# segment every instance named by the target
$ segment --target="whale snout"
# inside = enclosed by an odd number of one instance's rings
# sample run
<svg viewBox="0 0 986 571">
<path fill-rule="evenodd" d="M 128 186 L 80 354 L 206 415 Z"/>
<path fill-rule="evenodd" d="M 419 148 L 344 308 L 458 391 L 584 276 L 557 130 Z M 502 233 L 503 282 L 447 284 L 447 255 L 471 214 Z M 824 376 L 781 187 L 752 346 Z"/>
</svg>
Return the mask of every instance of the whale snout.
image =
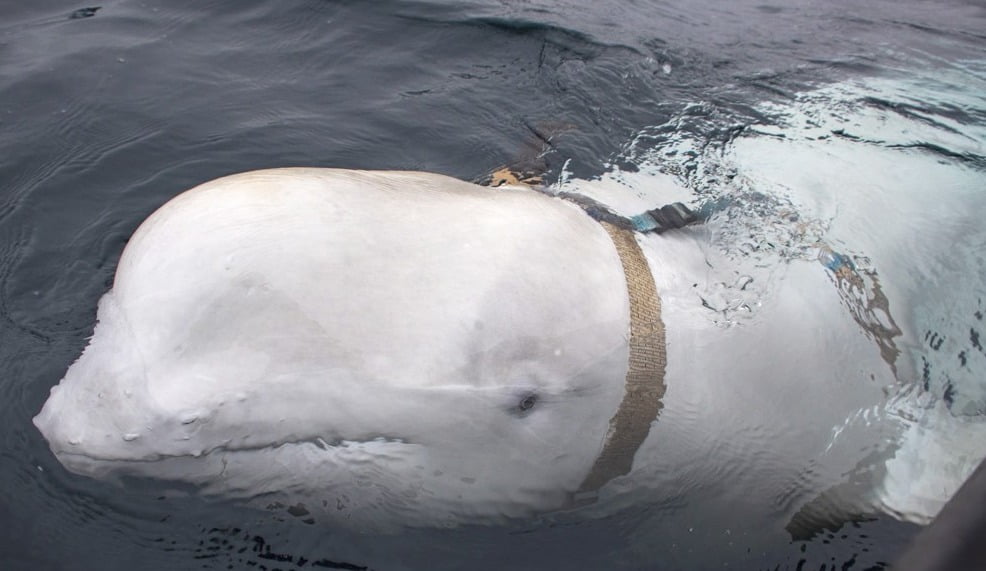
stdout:
<svg viewBox="0 0 986 571">
<path fill-rule="evenodd" d="M 101 457 L 109 456 L 100 441 L 105 439 L 106 432 L 97 430 L 89 413 L 81 414 L 79 410 L 73 411 L 68 405 L 65 387 L 56 386 L 39 414 L 33 418 L 33 422 L 48 443 L 50 450 L 64 467 L 74 473 L 85 475 L 93 475 Z M 101 431 L 105 437 L 100 437 Z"/>
<path fill-rule="evenodd" d="M 49 397 L 39 414 L 32 421 L 45 438 L 53 454 L 70 471 L 85 475 L 92 475 L 105 470 L 103 463 L 151 459 L 152 455 L 140 440 L 145 436 L 136 426 L 128 426 L 127 418 L 132 416 L 123 403 L 99 391 L 93 392 L 74 384 L 63 383 L 53 388 Z"/>
<path fill-rule="evenodd" d="M 56 456 L 76 450 L 81 443 L 87 440 L 85 426 L 78 422 L 79 418 L 65 413 L 64 408 L 63 386 L 54 386 L 51 391 L 50 395 L 39 414 L 33 418 L 33 423 L 41 433 L 48 443 L 51 450 Z"/>
<path fill-rule="evenodd" d="M 154 459 L 152 431 L 158 416 L 145 400 L 134 394 L 141 384 L 133 382 L 140 377 L 140 363 L 130 339 L 122 339 L 119 334 L 106 335 L 119 329 L 120 317 L 118 309 L 109 295 L 100 302 L 100 320 L 90 345 L 68 370 L 57 386 L 52 388 L 49 397 L 33 422 L 47 441 L 51 450 L 60 462 L 72 472 L 88 475 L 102 471 L 95 466 L 101 462 L 147 460 Z"/>
</svg>

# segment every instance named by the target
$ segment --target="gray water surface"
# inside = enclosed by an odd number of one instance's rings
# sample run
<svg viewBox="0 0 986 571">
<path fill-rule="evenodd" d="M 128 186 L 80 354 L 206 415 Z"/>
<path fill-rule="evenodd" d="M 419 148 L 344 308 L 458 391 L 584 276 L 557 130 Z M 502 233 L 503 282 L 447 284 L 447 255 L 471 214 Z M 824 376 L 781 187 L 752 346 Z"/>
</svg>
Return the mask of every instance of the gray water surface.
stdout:
<svg viewBox="0 0 986 571">
<path fill-rule="evenodd" d="M 914 226 L 950 239 L 954 249 L 919 251 L 932 240 L 915 240 L 915 273 L 890 282 L 925 293 L 900 347 L 914 370 L 909 379 L 965 416 L 983 415 L 980 328 L 986 268 L 982 255 L 982 199 L 968 193 L 970 179 L 985 183 L 986 8 L 975 0 L 720 2 L 434 1 L 114 1 L 97 7 L 48 0 L 3 6 L 0 27 L 0 566 L 6 569 L 561 569 L 862 569 L 886 567 L 918 528 L 883 516 L 803 541 L 761 541 L 756 528 L 729 531 L 700 524 L 714 515 L 686 503 L 632 506 L 604 519 L 519 522 L 515 526 L 420 530 L 384 537 L 354 535 L 190 497 L 163 497 L 150 482 L 132 482 L 121 489 L 70 475 L 59 465 L 30 421 L 92 333 L 97 300 L 109 288 L 120 252 L 139 222 L 171 197 L 196 184 L 232 172 L 293 165 L 435 171 L 474 181 L 506 163 L 545 172 L 548 181 L 619 178 L 646 203 L 661 204 L 669 197 L 625 178 L 649 170 L 672 176 L 696 204 L 719 197 L 738 167 L 755 165 L 752 189 L 779 196 L 829 222 L 835 237 L 878 253 L 882 242 L 846 212 L 845 204 L 861 204 L 844 185 L 812 185 L 830 167 L 802 168 L 760 158 L 804 151 L 809 131 L 862 146 L 848 146 L 839 164 L 880 191 L 865 195 L 897 204 L 885 174 L 923 165 L 901 180 L 961 180 L 950 195 L 946 184 L 901 196 L 903 216 L 922 217 Z M 860 149 L 906 149 L 882 163 Z M 765 144 L 782 139 L 795 147 Z"/>
</svg>

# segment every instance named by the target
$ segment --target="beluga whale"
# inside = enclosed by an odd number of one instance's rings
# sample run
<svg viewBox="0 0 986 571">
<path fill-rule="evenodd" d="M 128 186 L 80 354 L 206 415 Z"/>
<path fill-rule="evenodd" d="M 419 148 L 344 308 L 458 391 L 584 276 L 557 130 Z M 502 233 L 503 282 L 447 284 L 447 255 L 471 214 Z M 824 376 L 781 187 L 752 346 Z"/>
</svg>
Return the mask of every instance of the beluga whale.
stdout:
<svg viewBox="0 0 986 571">
<path fill-rule="evenodd" d="M 196 487 L 204 496 L 230 498 L 272 509 L 295 508 L 315 519 L 370 529 L 497 522 L 559 511 L 614 509 L 655 498 L 742 488 L 750 503 L 795 515 L 806 505 L 842 506 L 846 497 L 865 509 L 885 509 L 902 518 L 925 521 L 947 497 L 891 505 L 878 495 L 901 421 L 883 413 L 890 388 L 897 386 L 892 312 L 880 313 L 880 342 L 860 327 L 869 310 L 845 311 L 846 293 L 857 285 L 854 267 L 829 248 L 822 263 L 787 263 L 778 267 L 785 280 L 761 283 L 737 272 L 713 275 L 702 228 L 652 232 L 690 223 L 688 209 L 666 208 L 632 217 L 618 215 L 590 199 L 547 194 L 513 182 L 492 189 L 438 174 L 285 167 L 230 175 L 192 188 L 168 202 L 139 226 L 122 254 L 112 288 L 99 302 L 94 335 L 33 420 L 61 464 L 72 473 L 113 481 L 142 476 Z M 740 326 L 726 325 L 707 291 L 720 280 L 742 295 L 763 294 L 731 308 L 754 315 Z"/>
</svg>

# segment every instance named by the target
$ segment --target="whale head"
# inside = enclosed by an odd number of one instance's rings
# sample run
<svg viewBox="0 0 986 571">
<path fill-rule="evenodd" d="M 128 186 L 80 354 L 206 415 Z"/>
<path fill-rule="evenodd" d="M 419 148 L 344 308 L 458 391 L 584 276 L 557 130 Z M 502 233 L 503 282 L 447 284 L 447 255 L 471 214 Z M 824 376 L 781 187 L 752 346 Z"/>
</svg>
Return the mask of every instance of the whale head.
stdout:
<svg viewBox="0 0 986 571">
<path fill-rule="evenodd" d="M 59 461 L 72 472 L 105 479 L 134 475 L 195 485 L 208 495 L 260 500 L 264 505 L 294 505 L 350 520 L 443 523 L 520 515 L 564 506 L 596 461 L 622 397 L 627 367 L 628 298 L 620 262 L 606 233 L 593 221 L 569 204 L 520 189 L 488 190 L 435 174 L 283 169 L 225 177 L 178 196 L 143 223 L 124 250 L 113 288 L 99 303 L 94 337 L 34 419 Z"/>
</svg>

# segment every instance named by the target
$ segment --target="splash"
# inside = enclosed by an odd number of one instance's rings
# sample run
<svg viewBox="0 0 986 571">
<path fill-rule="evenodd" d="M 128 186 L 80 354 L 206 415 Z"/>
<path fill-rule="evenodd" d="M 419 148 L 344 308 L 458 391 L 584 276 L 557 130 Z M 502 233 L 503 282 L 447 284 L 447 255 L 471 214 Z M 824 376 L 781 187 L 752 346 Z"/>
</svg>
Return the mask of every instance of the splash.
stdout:
<svg viewBox="0 0 986 571">
<path fill-rule="evenodd" d="M 641 130 L 611 162 L 608 172 L 587 183 L 561 175 L 558 190 L 584 193 L 628 215 L 672 201 L 682 201 L 709 217 L 704 227 L 687 231 L 700 233 L 710 278 L 694 290 L 696 301 L 719 326 L 743 326 L 771 302 L 789 264 L 821 263 L 839 294 L 842 305 L 890 368 L 897 385 L 886 387 L 887 400 L 881 407 L 864 409 L 833 428 L 833 442 L 846 437 L 848 427 L 895 421 L 904 431 L 887 443 L 890 457 L 874 501 L 886 510 L 919 521 L 942 504 L 986 454 L 986 353 L 981 336 L 986 285 L 986 230 L 979 220 L 986 204 L 986 65 L 967 61 L 920 71 L 894 71 L 882 77 L 857 79 L 800 93 L 785 101 L 764 102 L 752 113 L 738 114 L 704 101 L 685 106 L 670 121 Z"/>
</svg>

